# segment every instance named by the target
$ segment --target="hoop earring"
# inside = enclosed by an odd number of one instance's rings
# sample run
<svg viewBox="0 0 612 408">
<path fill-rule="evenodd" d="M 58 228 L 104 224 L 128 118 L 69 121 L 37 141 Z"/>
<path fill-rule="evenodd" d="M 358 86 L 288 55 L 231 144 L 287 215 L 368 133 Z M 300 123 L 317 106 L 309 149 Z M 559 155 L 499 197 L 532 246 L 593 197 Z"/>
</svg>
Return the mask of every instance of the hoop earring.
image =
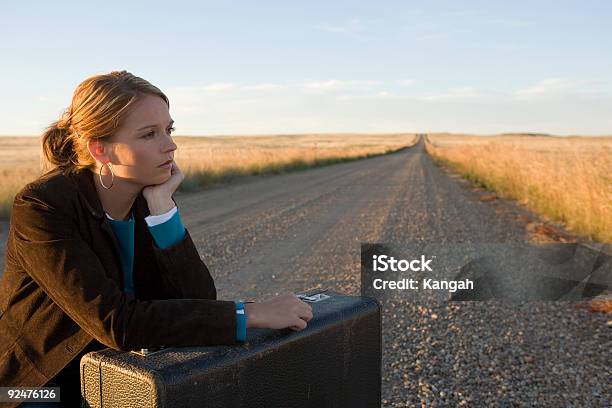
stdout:
<svg viewBox="0 0 612 408">
<path fill-rule="evenodd" d="M 107 163 L 103 163 L 101 167 L 100 168 L 99 175 L 99 179 L 101 184 L 105 189 L 109 189 L 113 186 L 114 180 L 114 174 L 112 170 L 112 162 L 111 164 L 110 161 Z M 105 186 L 102 180 L 102 171 L 103 167 L 107 164 L 111 173 L 111 184 L 109 187 Z"/>
</svg>

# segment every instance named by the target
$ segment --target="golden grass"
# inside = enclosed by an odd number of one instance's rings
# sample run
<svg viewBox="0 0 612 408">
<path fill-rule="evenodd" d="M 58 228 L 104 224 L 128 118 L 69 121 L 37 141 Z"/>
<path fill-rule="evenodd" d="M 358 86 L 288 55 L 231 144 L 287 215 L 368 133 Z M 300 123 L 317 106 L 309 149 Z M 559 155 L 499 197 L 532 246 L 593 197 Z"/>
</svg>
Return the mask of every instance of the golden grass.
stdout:
<svg viewBox="0 0 612 408">
<path fill-rule="evenodd" d="M 612 137 L 559 137 L 516 135 L 484 136 L 441 134 L 430 134 L 426 144 L 427 152 L 439 163 L 457 171 L 477 184 L 502 196 L 520 201 L 532 210 L 563 226 L 574 233 L 602 242 L 612 242 Z"/>
<path fill-rule="evenodd" d="M 416 143 L 415 134 L 312 134 L 307 135 L 232 136 L 200 137 L 176 136 L 175 141 L 178 147 L 175 153 L 175 159 L 178 165 L 185 174 L 185 179 L 179 188 L 183 192 L 209 185 L 228 182 L 239 177 L 261 174 L 271 174 L 297 170 L 388 153 Z M 0 164 L 0 218 L 8 218 L 15 194 L 26 184 L 35 179 L 50 168 L 41 164 L 42 151 L 39 137 L 0 137 L 0 150 L 3 158 Z"/>
</svg>

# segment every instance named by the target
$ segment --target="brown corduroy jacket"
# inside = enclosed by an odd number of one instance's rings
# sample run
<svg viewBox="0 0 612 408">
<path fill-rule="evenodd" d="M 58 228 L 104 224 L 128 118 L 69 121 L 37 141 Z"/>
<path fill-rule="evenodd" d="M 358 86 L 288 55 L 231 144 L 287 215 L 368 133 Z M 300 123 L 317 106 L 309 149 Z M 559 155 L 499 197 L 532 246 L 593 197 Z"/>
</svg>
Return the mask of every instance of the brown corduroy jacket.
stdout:
<svg viewBox="0 0 612 408">
<path fill-rule="evenodd" d="M 5 268 L 0 284 L 0 386 L 42 386 L 59 372 L 94 339 L 109 347 L 120 350 L 133 350 L 155 346 L 196 346 L 236 344 L 235 302 L 216 300 L 216 287 L 187 230 L 183 239 L 169 248 L 161 249 L 155 245 L 144 218 L 150 214 L 147 203 L 141 192 L 132 208 L 135 220 L 134 264 L 133 271 L 135 295 L 123 293 L 123 275 L 118 244 L 101 204 L 93 181 L 94 173 L 86 169 L 73 174 L 55 168 L 23 188 L 14 199 L 5 257 Z"/>
</svg>

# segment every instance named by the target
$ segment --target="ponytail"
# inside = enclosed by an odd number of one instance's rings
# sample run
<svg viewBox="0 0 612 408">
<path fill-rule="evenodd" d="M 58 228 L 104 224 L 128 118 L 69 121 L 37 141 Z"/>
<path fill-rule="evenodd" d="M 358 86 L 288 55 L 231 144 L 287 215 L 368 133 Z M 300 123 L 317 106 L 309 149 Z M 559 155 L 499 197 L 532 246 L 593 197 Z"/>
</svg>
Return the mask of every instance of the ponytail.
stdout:
<svg viewBox="0 0 612 408">
<path fill-rule="evenodd" d="M 69 126 L 64 119 L 60 119 L 46 128 L 42 136 L 42 146 L 44 158 L 51 164 L 65 169 L 69 169 L 78 165 L 78 157 L 73 145 L 74 135 L 70 133 Z"/>
</svg>

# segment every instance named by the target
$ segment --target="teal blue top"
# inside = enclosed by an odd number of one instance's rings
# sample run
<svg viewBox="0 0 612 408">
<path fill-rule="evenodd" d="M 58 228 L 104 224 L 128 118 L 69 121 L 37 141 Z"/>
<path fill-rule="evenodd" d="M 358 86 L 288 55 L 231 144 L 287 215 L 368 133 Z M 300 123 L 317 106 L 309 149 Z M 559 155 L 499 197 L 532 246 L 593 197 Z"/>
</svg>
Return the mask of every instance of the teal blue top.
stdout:
<svg viewBox="0 0 612 408">
<path fill-rule="evenodd" d="M 119 244 L 122 267 L 124 274 L 124 292 L 129 293 L 134 293 L 133 278 L 134 236 L 134 225 L 135 221 L 132 213 L 127 221 L 108 219 Z M 148 227 L 156 245 L 162 249 L 167 248 L 178 242 L 184 238 L 186 232 L 177 209 L 171 218 L 163 223 Z M 246 329 L 247 317 L 243 309 L 243 303 L 239 301 L 235 301 L 236 307 L 236 320 L 237 324 L 236 333 L 236 339 L 239 341 L 245 341 L 246 337 Z"/>
</svg>

